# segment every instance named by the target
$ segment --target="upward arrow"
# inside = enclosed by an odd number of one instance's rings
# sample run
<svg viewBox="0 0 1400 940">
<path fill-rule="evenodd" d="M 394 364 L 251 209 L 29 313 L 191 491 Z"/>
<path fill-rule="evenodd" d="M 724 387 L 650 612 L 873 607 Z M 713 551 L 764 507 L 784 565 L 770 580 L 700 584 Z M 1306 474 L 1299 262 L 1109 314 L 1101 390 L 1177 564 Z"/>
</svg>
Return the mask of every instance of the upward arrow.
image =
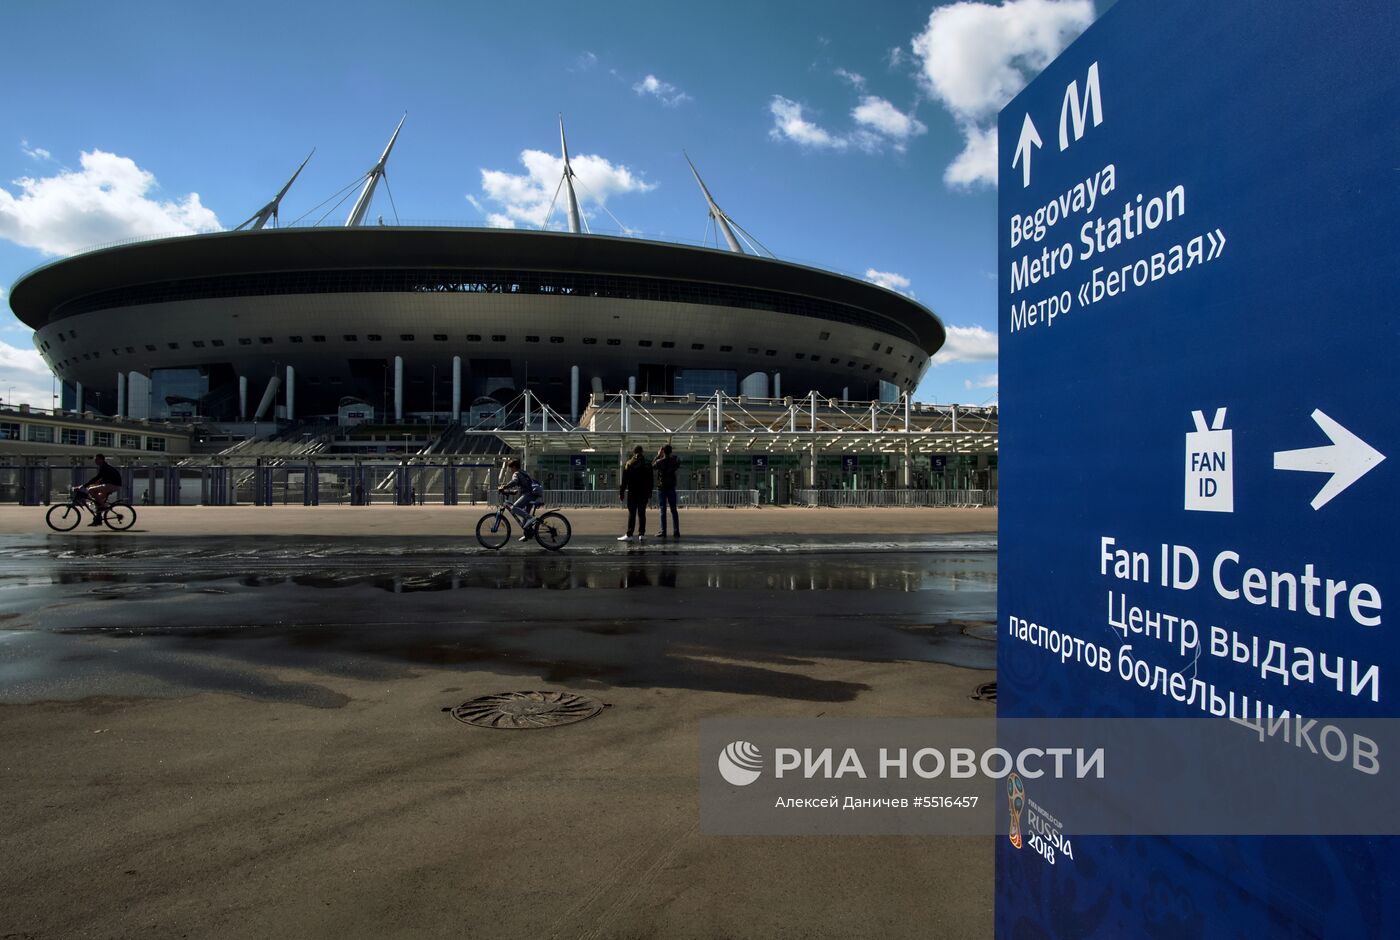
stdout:
<svg viewBox="0 0 1400 940">
<path fill-rule="evenodd" d="M 1383 455 L 1319 409 L 1315 409 L 1311 416 L 1334 443 L 1323 446 L 1274 453 L 1274 469 L 1332 473 L 1331 477 L 1310 503 L 1315 511 L 1337 496 L 1385 459 Z"/>
<path fill-rule="evenodd" d="M 1018 144 L 1013 159 L 1012 168 L 1016 167 L 1020 162 L 1023 172 L 1023 188 L 1029 186 L 1031 175 L 1031 165 L 1032 147 L 1038 148 L 1042 146 L 1042 141 L 1028 112 L 1025 116 Z"/>
</svg>

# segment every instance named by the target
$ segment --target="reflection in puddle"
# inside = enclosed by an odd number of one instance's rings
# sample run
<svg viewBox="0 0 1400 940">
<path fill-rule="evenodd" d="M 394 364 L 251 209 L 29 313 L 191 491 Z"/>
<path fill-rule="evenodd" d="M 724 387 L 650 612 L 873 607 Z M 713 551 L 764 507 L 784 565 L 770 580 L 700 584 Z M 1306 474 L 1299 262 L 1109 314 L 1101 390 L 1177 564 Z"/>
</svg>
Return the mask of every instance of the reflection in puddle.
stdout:
<svg viewBox="0 0 1400 940">
<path fill-rule="evenodd" d="M 353 556 L 292 560 L 286 557 L 131 559 L 9 558 L 0 574 L 0 616 L 17 629 L 0 660 L 0 701 L 218 691 L 332 707 L 342 702 L 316 675 L 390 680 L 426 669 L 477 670 L 549 683 L 691 689 L 814 701 L 849 701 L 867 690 L 855 663 L 936 663 L 991 670 L 995 656 L 996 555 L 990 552 L 754 555 L 638 554 L 454 556 L 440 550 L 407 557 L 363 552 Z"/>
<path fill-rule="evenodd" d="M 422 567 L 399 565 L 390 570 L 365 562 L 339 570 L 321 565 L 310 571 L 266 562 L 257 570 L 232 578 L 223 570 L 185 570 L 178 578 L 137 568 L 124 572 L 119 562 L 113 571 L 63 570 L 52 573 L 47 583 L 73 585 L 99 583 L 91 592 L 114 597 L 186 589 L 190 582 L 229 581 L 248 588 L 290 584 L 323 590 L 368 585 L 393 593 L 473 589 L 611 590 L 620 589 L 672 588 L 721 590 L 917 592 L 931 590 L 984 592 L 996 589 L 995 555 L 939 557 L 897 555 L 865 560 L 834 559 L 829 556 L 800 556 L 786 561 L 700 557 L 601 558 L 596 556 L 493 558 L 467 565 Z M 0 588 L 18 586 L 16 579 L 0 579 Z"/>
</svg>

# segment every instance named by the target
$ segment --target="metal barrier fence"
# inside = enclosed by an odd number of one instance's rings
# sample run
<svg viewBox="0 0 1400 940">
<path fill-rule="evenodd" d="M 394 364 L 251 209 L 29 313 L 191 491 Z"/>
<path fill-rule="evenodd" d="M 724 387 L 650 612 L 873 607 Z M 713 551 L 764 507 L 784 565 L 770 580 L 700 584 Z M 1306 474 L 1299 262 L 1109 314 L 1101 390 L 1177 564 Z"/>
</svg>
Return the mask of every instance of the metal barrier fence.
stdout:
<svg viewBox="0 0 1400 940">
<path fill-rule="evenodd" d="M 799 504 L 810 507 L 857 507 L 862 508 L 893 507 L 995 507 L 997 503 L 997 490 L 892 489 L 882 490 L 860 489 L 804 489 L 796 491 L 795 498 Z"/>
<path fill-rule="evenodd" d="M 165 463 L 153 465 L 129 464 L 119 468 L 124 477 L 120 496 L 138 505 L 305 505 L 446 505 L 495 503 L 499 469 L 495 463 L 461 463 L 286 461 L 279 459 L 198 465 Z M 97 472 L 93 465 L 36 463 L 0 468 L 0 501 L 32 506 L 65 501 L 72 487 L 83 484 Z M 749 507 L 761 505 L 759 490 L 678 490 L 679 507 Z M 559 507 L 617 508 L 621 503 L 614 488 L 599 490 L 546 490 L 546 503 Z"/>
<path fill-rule="evenodd" d="M 499 468 L 495 463 L 409 462 L 347 462 L 267 460 L 238 463 L 127 465 L 119 468 L 124 476 L 123 496 L 138 505 L 444 505 L 495 503 Z M 997 490 L 891 489 L 799 489 L 793 493 L 795 503 L 812 507 L 996 507 Z M 95 467 L 75 464 L 0 466 L 0 502 L 36 505 L 66 500 L 72 486 L 83 484 L 95 474 Z M 678 490 L 680 508 L 737 508 L 762 506 L 763 494 L 757 489 Z M 598 490 L 546 490 L 546 504 L 562 508 L 615 508 L 622 504 L 613 488 Z"/>
</svg>

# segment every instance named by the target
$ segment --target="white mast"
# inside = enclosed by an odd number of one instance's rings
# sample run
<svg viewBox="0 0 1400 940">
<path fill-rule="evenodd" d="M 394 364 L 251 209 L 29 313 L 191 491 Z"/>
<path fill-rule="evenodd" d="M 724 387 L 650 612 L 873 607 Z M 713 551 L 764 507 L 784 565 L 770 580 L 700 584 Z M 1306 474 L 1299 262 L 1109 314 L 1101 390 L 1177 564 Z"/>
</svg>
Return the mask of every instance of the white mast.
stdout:
<svg viewBox="0 0 1400 940">
<path fill-rule="evenodd" d="M 709 214 L 716 222 L 723 234 L 731 250 L 737 253 L 745 253 L 731 227 L 731 221 L 727 215 L 716 203 L 687 154 L 685 154 L 686 159 L 699 186 L 708 204 Z"/>
<path fill-rule="evenodd" d="M 271 201 L 246 221 L 235 228 L 235 230 L 243 230 L 246 226 L 250 230 L 257 230 L 265 227 L 268 221 L 277 219 L 281 200 L 289 190 L 316 150 L 313 150 Z"/>
<path fill-rule="evenodd" d="M 571 168 L 561 112 L 559 119 L 562 159 L 563 157 L 563 183 L 567 189 L 569 224 L 570 233 L 579 233 L 581 229 L 579 208 L 572 180 L 575 175 Z"/>
<path fill-rule="evenodd" d="M 368 173 L 365 184 L 346 222 L 346 227 L 355 227 L 361 225 L 371 202 L 378 180 L 384 176 L 388 158 L 400 131 L 406 118 L 405 112 L 379 160 L 376 164 Z"/>
</svg>

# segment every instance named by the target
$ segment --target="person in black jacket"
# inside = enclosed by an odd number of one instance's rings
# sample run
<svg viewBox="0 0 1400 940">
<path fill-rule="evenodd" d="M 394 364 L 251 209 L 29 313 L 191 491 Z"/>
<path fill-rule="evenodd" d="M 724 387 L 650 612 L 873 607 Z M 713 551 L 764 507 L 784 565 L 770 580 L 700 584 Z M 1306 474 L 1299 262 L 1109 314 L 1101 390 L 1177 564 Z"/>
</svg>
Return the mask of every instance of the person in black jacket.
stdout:
<svg viewBox="0 0 1400 940">
<path fill-rule="evenodd" d="M 677 539 L 681 536 L 677 508 L 677 475 L 679 460 L 672 452 L 672 445 L 668 443 L 663 446 L 653 462 L 655 472 L 659 507 L 660 537 L 665 538 L 667 534 L 667 509 L 669 505 L 673 533 Z"/>
<path fill-rule="evenodd" d="M 637 541 L 645 538 L 645 510 L 651 495 L 653 483 L 653 474 L 652 467 L 645 458 L 643 448 L 638 444 L 622 468 L 619 498 L 626 500 L 628 511 L 628 522 L 626 535 L 618 537 L 618 541 Z M 635 528 L 636 536 L 632 535 Z"/>
<path fill-rule="evenodd" d="M 89 526 L 102 526 L 102 514 L 106 508 L 108 496 L 120 489 L 122 482 L 121 474 L 116 468 L 106 462 L 103 454 L 96 454 L 95 459 L 97 474 L 83 486 L 93 499 L 96 507 L 93 520 Z"/>
</svg>

